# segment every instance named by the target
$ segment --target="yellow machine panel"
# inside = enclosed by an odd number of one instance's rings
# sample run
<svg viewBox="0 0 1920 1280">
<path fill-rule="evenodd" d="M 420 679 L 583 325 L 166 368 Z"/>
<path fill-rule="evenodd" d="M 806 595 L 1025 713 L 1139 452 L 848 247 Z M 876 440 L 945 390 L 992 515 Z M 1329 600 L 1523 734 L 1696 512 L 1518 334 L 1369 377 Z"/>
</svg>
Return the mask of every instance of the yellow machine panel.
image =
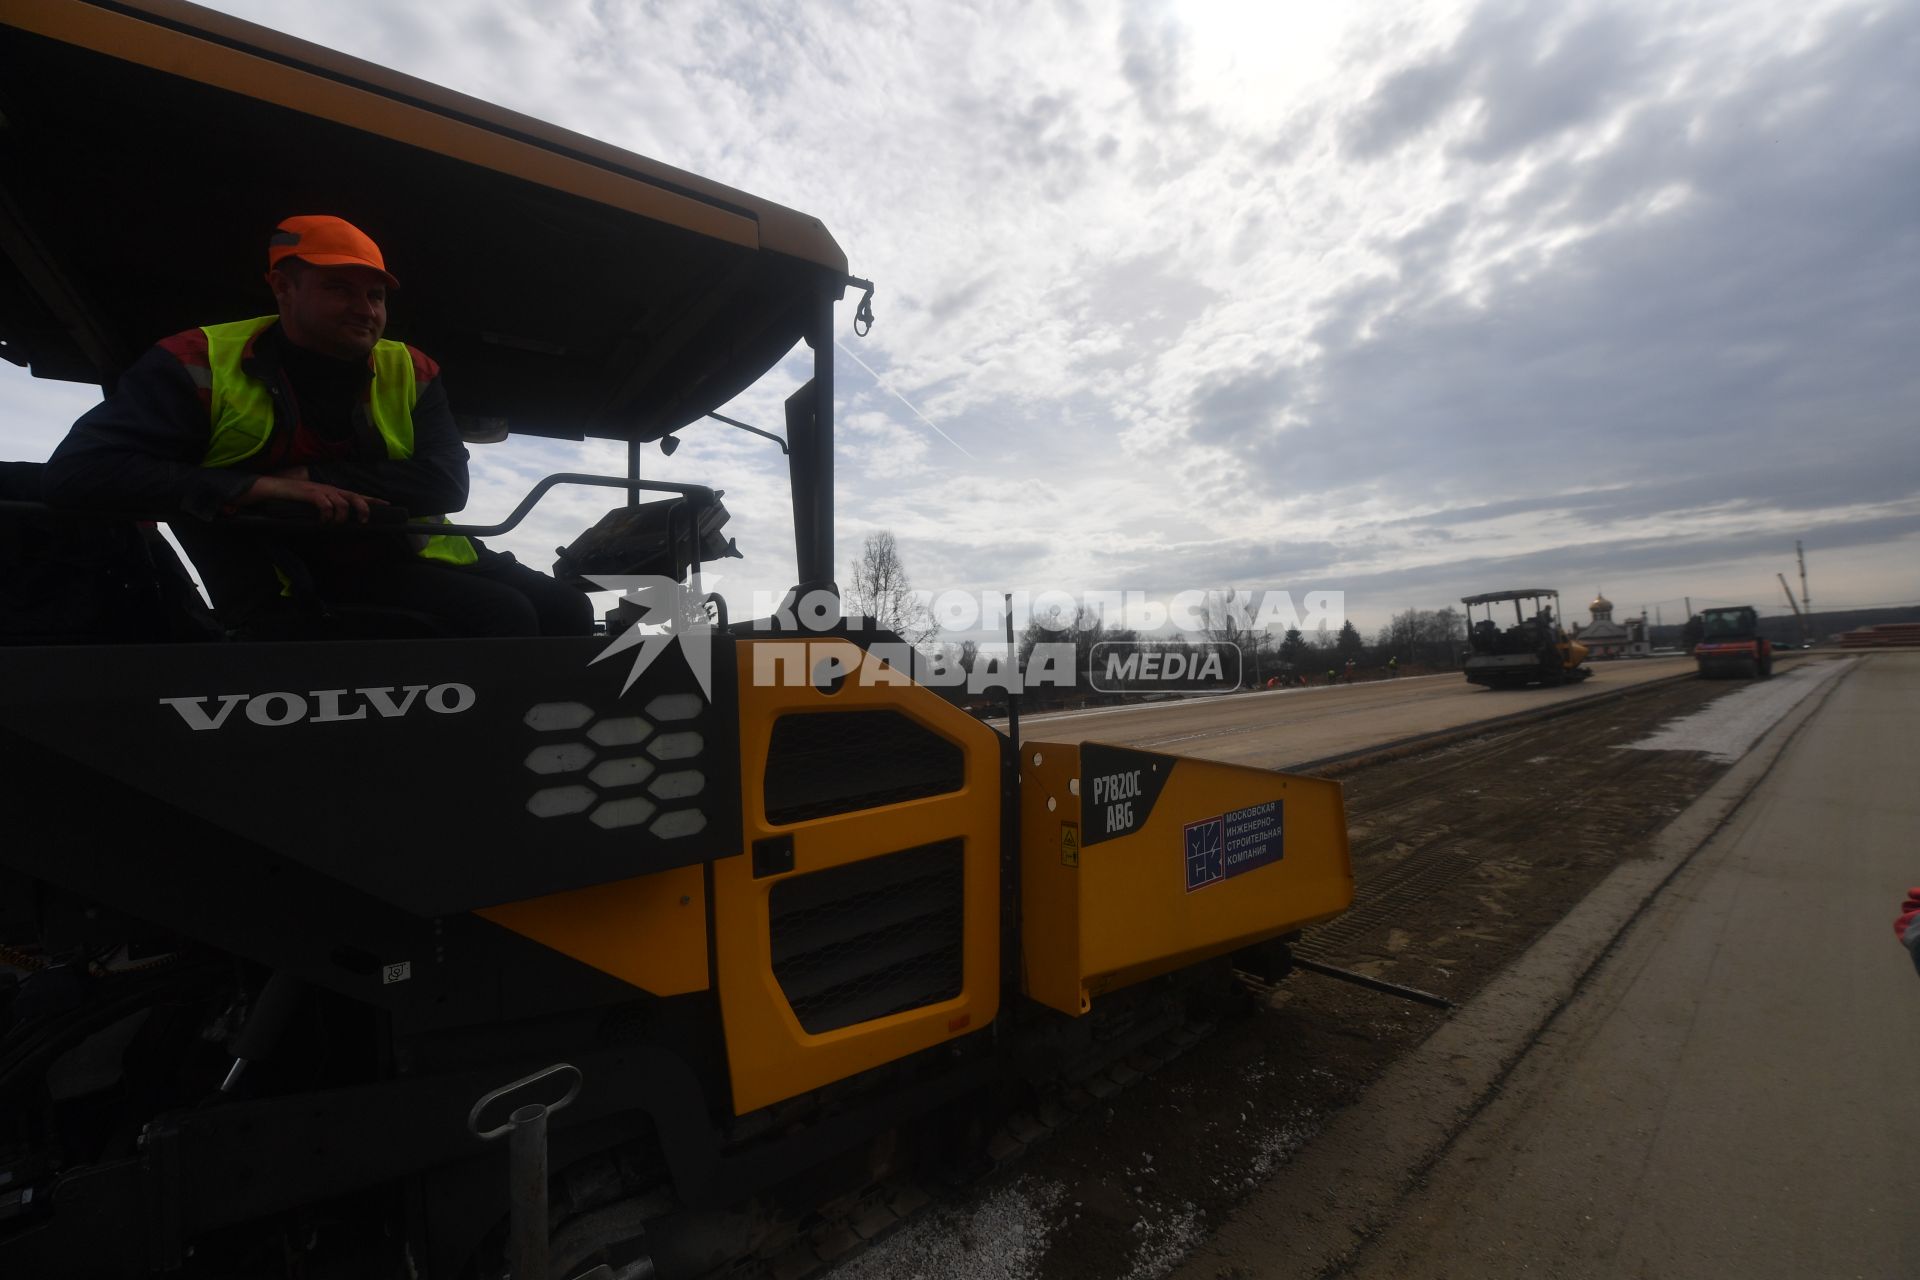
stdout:
<svg viewBox="0 0 1920 1280">
<path fill-rule="evenodd" d="M 1088 1012 L 1093 996 L 1333 917 L 1351 906 L 1353 883 L 1341 790 L 1337 782 L 1092 743 L 1074 745 L 1028 742 L 1021 745 L 1023 988 L 1032 999 L 1072 1016 Z"/>
<path fill-rule="evenodd" d="M 706 899 L 703 870 L 697 864 L 610 884 L 569 891 L 479 910 L 476 914 L 621 979 L 657 996 L 670 996 L 705 990 L 708 985 Z"/>
<path fill-rule="evenodd" d="M 988 1026 L 997 1013 L 999 971 L 1000 735 L 845 640 L 769 640 L 739 642 L 742 802 L 747 852 L 712 864 L 716 972 L 735 1110 L 741 1115 Z M 844 678 L 810 682 L 834 670 Z"/>
</svg>

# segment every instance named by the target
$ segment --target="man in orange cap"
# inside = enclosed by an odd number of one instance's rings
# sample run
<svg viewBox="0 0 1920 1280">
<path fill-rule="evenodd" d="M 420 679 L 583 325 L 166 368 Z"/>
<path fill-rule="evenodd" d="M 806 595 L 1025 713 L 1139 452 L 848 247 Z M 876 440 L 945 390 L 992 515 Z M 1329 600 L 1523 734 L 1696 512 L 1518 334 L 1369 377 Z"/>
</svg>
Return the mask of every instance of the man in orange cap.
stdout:
<svg viewBox="0 0 1920 1280">
<path fill-rule="evenodd" d="M 172 527 L 196 563 L 224 621 L 265 635 L 310 626 L 318 602 L 380 605 L 424 613 L 447 635 L 588 634 L 593 613 L 586 595 L 458 535 L 247 536 L 212 525 L 213 517 L 272 502 L 310 507 L 321 523 L 367 522 L 377 506 L 403 507 L 410 517 L 443 516 L 466 505 L 468 459 L 434 361 L 416 348 L 384 339 L 388 291 L 398 286 L 375 242 L 351 223 L 328 215 L 282 220 L 269 241 L 267 278 L 277 314 L 185 331 L 163 340 L 130 367 L 107 399 L 79 419 L 47 464 L 48 499 L 62 505 L 181 512 Z"/>
</svg>

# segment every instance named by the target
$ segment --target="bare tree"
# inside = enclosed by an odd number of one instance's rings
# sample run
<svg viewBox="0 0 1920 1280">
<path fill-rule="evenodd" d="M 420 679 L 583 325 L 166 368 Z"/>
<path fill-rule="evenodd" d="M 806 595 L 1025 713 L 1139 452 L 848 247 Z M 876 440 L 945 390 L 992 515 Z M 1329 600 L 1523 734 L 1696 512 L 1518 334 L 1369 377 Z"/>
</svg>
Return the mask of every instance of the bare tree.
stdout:
<svg viewBox="0 0 1920 1280">
<path fill-rule="evenodd" d="M 1239 650 L 1239 662 L 1243 680 L 1250 688 L 1261 683 L 1271 662 L 1273 636 L 1253 626 L 1259 603 L 1253 592 L 1230 588 L 1223 591 L 1208 591 L 1206 598 L 1206 638 L 1211 641 L 1231 643 Z"/>
<path fill-rule="evenodd" d="M 1437 667 L 1450 667 L 1457 664 L 1459 649 L 1465 645 L 1465 617 L 1457 610 L 1449 607 L 1434 611 L 1410 609 L 1393 616 L 1390 623 L 1378 633 L 1376 647 L 1381 658 L 1391 655 Z"/>
<path fill-rule="evenodd" d="M 1451 668 L 1458 664 L 1461 651 L 1467 645 L 1467 621 L 1465 615 L 1452 607 L 1446 607 L 1432 613 L 1432 628 L 1428 638 L 1427 660 L 1438 665 L 1442 664 Z"/>
<path fill-rule="evenodd" d="M 1074 651 L 1074 687 L 1083 691 L 1092 688 L 1093 654 L 1094 647 L 1103 642 L 1134 642 L 1139 635 L 1131 629 L 1108 627 L 1098 606 L 1081 603 L 1073 606 L 1071 612 L 1057 609 L 1043 616 L 1035 615 L 1019 637 L 1018 648 L 1022 671 L 1032 670 L 1033 651 L 1038 644 L 1070 644 Z M 1036 706 L 1059 698 L 1066 692 L 1061 688 L 1038 686 L 1027 691 Z"/>
<path fill-rule="evenodd" d="M 860 559 L 854 565 L 846 596 L 851 612 L 865 615 L 878 625 L 917 646 L 933 639 L 939 628 L 928 607 L 913 591 L 894 534 L 884 529 L 867 536 Z"/>
</svg>

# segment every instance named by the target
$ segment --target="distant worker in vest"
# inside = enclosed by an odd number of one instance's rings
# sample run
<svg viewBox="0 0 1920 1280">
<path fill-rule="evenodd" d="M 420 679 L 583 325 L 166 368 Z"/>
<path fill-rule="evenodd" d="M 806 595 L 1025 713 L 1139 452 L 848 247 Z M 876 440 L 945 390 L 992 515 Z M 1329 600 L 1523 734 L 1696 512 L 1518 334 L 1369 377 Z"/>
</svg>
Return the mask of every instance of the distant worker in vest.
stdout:
<svg viewBox="0 0 1920 1280">
<path fill-rule="evenodd" d="M 110 396 L 79 419 L 48 462 L 45 492 L 59 506 L 180 514 L 169 524 L 197 566 L 224 624 L 263 638 L 316 633 L 314 603 L 372 606 L 422 615 L 434 633 L 455 636 L 586 635 L 593 629 L 592 604 L 585 594 L 464 537 L 413 533 L 328 535 L 288 522 L 287 532 L 219 527 L 217 519 L 271 502 L 311 508 L 322 525 L 368 522 L 377 507 L 398 506 L 415 522 L 460 511 L 468 500 L 468 457 L 435 361 L 409 345 L 385 339 L 388 291 L 398 286 L 374 240 L 338 216 L 300 216 L 282 221 L 269 241 L 266 277 L 278 314 L 184 331 L 158 343 L 124 372 Z"/>
<path fill-rule="evenodd" d="M 1391 655 L 1388 660 L 1387 667 L 1390 679 L 1397 678 L 1398 668 L 1397 655 Z"/>
</svg>

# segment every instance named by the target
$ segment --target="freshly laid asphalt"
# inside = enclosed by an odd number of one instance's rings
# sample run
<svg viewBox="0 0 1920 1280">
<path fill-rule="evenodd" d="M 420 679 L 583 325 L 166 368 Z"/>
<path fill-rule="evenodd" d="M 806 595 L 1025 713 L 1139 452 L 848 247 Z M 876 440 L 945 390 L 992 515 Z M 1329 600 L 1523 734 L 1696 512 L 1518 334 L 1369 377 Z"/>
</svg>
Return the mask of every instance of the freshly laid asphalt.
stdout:
<svg viewBox="0 0 1920 1280">
<path fill-rule="evenodd" d="M 1493 691 L 1468 684 L 1460 673 L 1249 693 L 1021 717 L 1022 739 L 1070 743 L 1091 740 L 1269 768 L 1278 768 L 1523 711 L 1590 698 L 1650 681 L 1685 674 L 1694 669 L 1691 659 L 1666 657 L 1590 664 L 1595 675 L 1574 686 Z"/>
<path fill-rule="evenodd" d="M 1920 1276 L 1920 1086 L 1920 978 L 1889 927 L 1904 888 L 1920 881 L 1920 653 L 1868 657 L 1796 710 L 1642 858 L 1628 862 L 1512 967 L 1315 1138 L 1185 1266 L 1182 1276 L 1417 1278 L 1421 1280 L 1622 1277 L 1680 1280 Z"/>
</svg>

